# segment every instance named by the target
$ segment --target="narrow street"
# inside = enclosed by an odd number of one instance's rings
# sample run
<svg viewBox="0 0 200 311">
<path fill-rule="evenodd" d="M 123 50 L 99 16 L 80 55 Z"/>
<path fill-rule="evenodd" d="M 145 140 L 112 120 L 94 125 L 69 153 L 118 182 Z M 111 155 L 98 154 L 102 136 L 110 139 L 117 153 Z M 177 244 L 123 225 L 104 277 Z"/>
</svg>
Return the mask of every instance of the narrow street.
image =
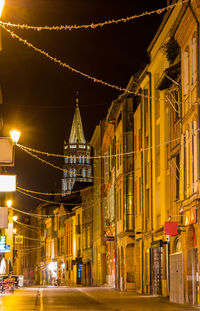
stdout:
<svg viewBox="0 0 200 311">
<path fill-rule="evenodd" d="M 116 311 L 120 310 L 127 311 L 143 311 L 141 310 L 150 311 L 171 310 L 175 311 L 182 310 L 200 310 L 197 308 L 185 305 L 181 305 L 169 303 L 166 299 L 155 297 L 140 295 L 134 292 L 122 292 L 116 291 L 110 288 L 85 288 L 49 287 L 47 288 L 28 288 L 21 290 L 16 290 L 14 294 L 7 295 L 0 297 L 0 311 L 45 311 L 84 310 L 93 310 Z"/>
</svg>

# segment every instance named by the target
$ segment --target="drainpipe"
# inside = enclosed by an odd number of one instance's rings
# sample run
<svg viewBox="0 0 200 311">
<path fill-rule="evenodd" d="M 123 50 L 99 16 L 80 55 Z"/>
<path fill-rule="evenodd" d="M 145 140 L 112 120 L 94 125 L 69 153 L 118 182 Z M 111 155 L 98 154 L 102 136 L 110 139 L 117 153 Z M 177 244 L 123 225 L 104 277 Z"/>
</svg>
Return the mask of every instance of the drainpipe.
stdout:
<svg viewBox="0 0 200 311">
<path fill-rule="evenodd" d="M 141 257 L 142 261 L 142 275 L 141 290 L 143 294 L 144 292 L 143 280 L 144 272 L 143 274 L 144 258 L 144 243 L 143 239 L 144 225 L 144 214 L 145 216 L 144 209 L 143 198 L 144 193 L 143 188 L 144 184 L 143 182 L 143 178 L 141 178 L 141 182 L 142 182 L 141 188 L 142 194 L 141 193 L 142 201 L 142 228 L 141 233 L 142 231 L 141 239 L 141 243 L 142 253 Z M 141 103 L 140 117 L 141 131 L 141 140 L 144 141 L 143 136 L 143 131 L 142 131 L 144 128 L 143 124 L 144 116 L 144 100 L 142 100 Z M 141 152 L 141 170 L 142 174 L 143 174 L 144 166 L 143 167 L 144 159 L 144 152 L 145 151 Z M 141 145 L 142 147 L 144 146 L 141 141 Z M 144 177 L 145 175 L 145 174 L 143 175 Z"/>
<path fill-rule="evenodd" d="M 152 146 L 152 76 L 151 72 L 147 72 L 148 76 L 149 76 L 150 92 L 149 97 L 150 95 L 150 141 L 149 139 L 151 148 Z M 150 201 L 151 209 L 151 230 L 152 242 L 153 240 L 153 233 L 152 235 L 153 229 L 153 193 L 152 184 L 153 186 L 152 179 L 152 148 L 150 149 L 151 151 L 151 203 Z M 152 273 L 150 273 L 150 291 L 152 294 L 152 287 L 151 289 L 152 281 Z M 150 264 L 151 266 L 151 262 L 150 260 Z M 151 253 L 149 254 L 151 255 Z M 149 257 L 151 258 L 151 256 Z"/>
<path fill-rule="evenodd" d="M 198 19 L 191 5 L 191 0 L 189 3 L 189 7 L 196 22 L 197 26 L 197 96 L 199 99 L 200 95 L 200 72 L 199 68 L 200 64 L 199 56 L 200 50 L 200 44 L 199 39 L 200 41 L 199 35 L 200 31 L 200 27 Z M 197 108 L 197 128 L 199 129 L 200 127 L 200 108 L 198 103 Z M 198 138 L 198 160 L 200 156 L 200 131 L 198 130 L 197 136 Z M 200 180 L 200 161 L 198 161 L 198 180 Z"/>
</svg>

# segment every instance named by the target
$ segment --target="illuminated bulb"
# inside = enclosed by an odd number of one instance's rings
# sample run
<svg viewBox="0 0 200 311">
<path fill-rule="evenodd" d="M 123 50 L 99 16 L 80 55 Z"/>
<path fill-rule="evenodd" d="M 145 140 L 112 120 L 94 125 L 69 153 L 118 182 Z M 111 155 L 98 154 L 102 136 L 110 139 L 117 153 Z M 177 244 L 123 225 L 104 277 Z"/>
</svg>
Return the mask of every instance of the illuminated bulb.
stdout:
<svg viewBox="0 0 200 311">
<path fill-rule="evenodd" d="M 3 9 L 5 2 L 4 0 L 0 0 L 0 17 L 1 17 Z"/>
<path fill-rule="evenodd" d="M 20 137 L 21 132 L 20 134 L 20 132 L 16 130 L 12 130 L 10 133 L 11 138 L 13 141 L 13 143 L 17 143 Z"/>
<path fill-rule="evenodd" d="M 13 229 L 13 234 L 16 234 L 16 229 Z"/>
<path fill-rule="evenodd" d="M 6 202 L 8 208 L 9 206 L 9 209 L 12 205 L 12 200 L 7 200 Z"/>
<path fill-rule="evenodd" d="M 17 216 L 14 216 L 12 217 L 13 221 L 17 221 Z"/>
</svg>

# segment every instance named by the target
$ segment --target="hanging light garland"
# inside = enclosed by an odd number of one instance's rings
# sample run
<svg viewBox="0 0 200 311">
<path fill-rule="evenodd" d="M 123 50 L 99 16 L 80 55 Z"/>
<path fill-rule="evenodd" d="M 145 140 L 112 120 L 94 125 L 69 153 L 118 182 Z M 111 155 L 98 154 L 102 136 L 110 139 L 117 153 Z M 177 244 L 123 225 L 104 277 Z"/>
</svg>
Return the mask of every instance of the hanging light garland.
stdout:
<svg viewBox="0 0 200 311">
<path fill-rule="evenodd" d="M 32 30 L 36 31 L 47 30 L 51 31 L 52 30 L 59 31 L 66 30 L 64 31 L 71 30 L 78 30 L 95 29 L 108 25 L 128 22 L 132 20 L 140 18 L 140 17 L 149 16 L 153 14 L 160 14 L 175 7 L 176 6 L 189 2 L 189 0 L 185 0 L 178 3 L 172 4 L 168 6 L 158 9 L 151 11 L 146 11 L 140 14 L 128 17 L 116 19 L 113 19 L 97 23 L 94 23 L 82 25 L 70 25 L 50 26 L 32 26 L 25 24 L 15 24 L 13 23 L 0 21 L 0 24 L 4 26 L 21 29 L 28 30 Z"/>
<path fill-rule="evenodd" d="M 55 63 L 56 63 L 63 67 L 68 69 L 73 72 L 78 74 L 88 79 L 93 81 L 94 83 L 98 83 L 111 88 L 114 89 L 118 90 L 118 91 L 127 93 L 128 94 L 136 94 L 136 93 L 127 89 L 104 81 L 80 71 L 80 70 L 74 68 L 68 64 L 50 55 L 46 52 L 34 46 L 33 44 L 22 38 L 6 27 L 4 25 L 0 24 L 0 28 L 1 27 L 9 33 L 12 37 L 12 38 L 17 39 L 24 44 L 29 47 L 43 55 L 44 55 L 48 58 Z"/>
</svg>

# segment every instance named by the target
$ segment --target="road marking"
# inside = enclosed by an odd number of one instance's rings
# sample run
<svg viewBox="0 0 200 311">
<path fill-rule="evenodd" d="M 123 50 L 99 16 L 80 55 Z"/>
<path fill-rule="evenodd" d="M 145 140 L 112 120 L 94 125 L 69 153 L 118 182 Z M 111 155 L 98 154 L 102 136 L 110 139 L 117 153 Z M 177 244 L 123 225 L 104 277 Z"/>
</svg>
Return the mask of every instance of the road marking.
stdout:
<svg viewBox="0 0 200 311">
<path fill-rule="evenodd" d="M 43 311 L 43 298 L 42 289 L 40 289 L 40 311 Z"/>
</svg>

